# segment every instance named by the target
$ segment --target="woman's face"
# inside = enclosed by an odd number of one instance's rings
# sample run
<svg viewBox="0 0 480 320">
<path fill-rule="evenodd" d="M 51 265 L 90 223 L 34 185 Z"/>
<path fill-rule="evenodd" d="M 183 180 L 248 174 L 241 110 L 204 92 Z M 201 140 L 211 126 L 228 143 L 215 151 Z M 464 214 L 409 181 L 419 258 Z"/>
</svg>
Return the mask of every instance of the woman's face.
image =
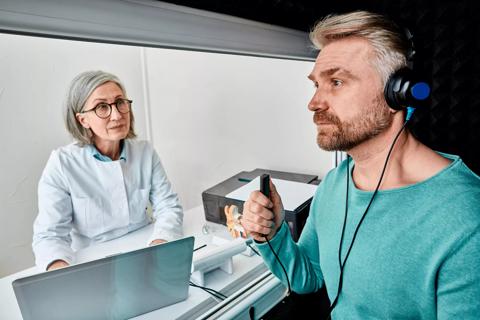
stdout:
<svg viewBox="0 0 480 320">
<path fill-rule="evenodd" d="M 96 88 L 88 98 L 85 104 L 83 113 L 77 113 L 77 118 L 83 127 L 91 129 L 93 133 L 93 139 L 96 144 L 104 142 L 117 142 L 123 139 L 128 135 L 130 128 L 130 112 L 126 113 L 120 113 L 117 108 L 113 103 L 121 99 L 126 99 L 120 87 L 115 82 L 108 82 Z M 111 115 L 104 119 L 99 117 L 93 110 L 99 103 L 104 103 L 111 104 Z M 91 110 L 91 112 L 85 112 Z"/>
</svg>

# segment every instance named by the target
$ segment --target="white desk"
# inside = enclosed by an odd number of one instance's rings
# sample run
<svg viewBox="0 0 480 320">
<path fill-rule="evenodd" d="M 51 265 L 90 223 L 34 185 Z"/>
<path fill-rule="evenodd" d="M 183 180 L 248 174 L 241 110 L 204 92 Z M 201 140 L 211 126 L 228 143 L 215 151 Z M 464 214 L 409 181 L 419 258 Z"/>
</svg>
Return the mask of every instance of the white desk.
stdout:
<svg viewBox="0 0 480 320">
<path fill-rule="evenodd" d="M 137 317 L 134 319 L 177 319 L 181 320 L 194 319 L 250 319 L 250 307 L 254 308 L 255 318 L 259 318 L 285 297 L 285 287 L 272 275 L 267 270 L 259 256 L 248 257 L 240 254 L 233 258 L 234 273 L 230 275 L 220 270 L 211 271 L 205 278 L 205 286 L 221 291 L 229 297 L 223 301 L 217 301 L 201 289 L 190 287 L 188 299 L 179 303 L 159 309 Z M 137 249 L 145 247 L 153 226 L 150 225 L 126 236 L 86 248 L 77 252 L 77 262 L 84 262 L 104 257 L 108 255 Z M 229 239 L 230 237 L 225 226 L 205 221 L 204 214 L 202 206 L 185 211 L 184 222 L 184 235 L 195 235 L 195 247 L 205 244 L 209 244 L 214 235 Z M 6 319 L 13 320 L 22 318 L 11 284 L 15 279 L 38 273 L 37 268 L 33 267 L 0 279 L 0 319 Z M 209 233 L 205 234 L 201 231 L 204 225 L 208 226 Z"/>
</svg>

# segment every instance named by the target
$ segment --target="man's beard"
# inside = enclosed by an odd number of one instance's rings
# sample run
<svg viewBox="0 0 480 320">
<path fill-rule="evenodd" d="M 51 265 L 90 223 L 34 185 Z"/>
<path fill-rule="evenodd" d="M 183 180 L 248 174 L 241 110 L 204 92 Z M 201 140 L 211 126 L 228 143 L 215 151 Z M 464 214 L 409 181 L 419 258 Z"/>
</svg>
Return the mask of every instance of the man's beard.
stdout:
<svg viewBox="0 0 480 320">
<path fill-rule="evenodd" d="M 317 136 L 317 143 L 322 150 L 331 151 L 347 151 L 376 136 L 382 132 L 391 125 L 393 119 L 389 110 L 385 103 L 381 97 L 376 97 L 368 107 L 362 109 L 358 115 L 353 119 L 342 122 L 336 115 L 323 112 L 315 112 L 314 117 L 314 122 L 320 126 Z M 322 123 L 329 123 L 328 127 L 322 128 Z"/>
</svg>

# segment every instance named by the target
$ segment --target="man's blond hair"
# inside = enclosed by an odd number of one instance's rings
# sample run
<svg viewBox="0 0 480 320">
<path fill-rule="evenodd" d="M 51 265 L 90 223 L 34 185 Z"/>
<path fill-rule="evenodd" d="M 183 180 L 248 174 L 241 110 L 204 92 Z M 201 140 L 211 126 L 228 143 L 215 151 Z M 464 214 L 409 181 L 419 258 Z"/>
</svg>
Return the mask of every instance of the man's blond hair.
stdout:
<svg viewBox="0 0 480 320">
<path fill-rule="evenodd" d="M 366 40 L 372 45 L 375 57 L 372 61 L 372 65 L 377 69 L 384 86 L 390 75 L 395 71 L 403 67 L 407 66 L 407 55 L 410 48 L 409 40 L 399 27 L 392 21 L 379 14 L 363 11 L 356 11 L 346 14 L 330 15 L 318 22 L 310 33 L 310 38 L 313 44 L 320 50 L 331 42 L 349 37 L 358 37 Z"/>
</svg>

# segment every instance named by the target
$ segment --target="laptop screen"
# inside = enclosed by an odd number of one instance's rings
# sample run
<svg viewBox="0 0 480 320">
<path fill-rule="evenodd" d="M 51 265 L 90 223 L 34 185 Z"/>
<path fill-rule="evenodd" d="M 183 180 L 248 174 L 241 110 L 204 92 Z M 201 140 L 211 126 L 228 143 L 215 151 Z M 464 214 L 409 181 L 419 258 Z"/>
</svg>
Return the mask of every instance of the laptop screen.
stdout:
<svg viewBox="0 0 480 320">
<path fill-rule="evenodd" d="M 36 319 L 125 319 L 140 315 L 183 300 L 187 298 L 191 268 L 194 237 L 186 238 L 101 259 L 16 280 L 12 283 L 22 315 L 25 320 Z"/>
</svg>

